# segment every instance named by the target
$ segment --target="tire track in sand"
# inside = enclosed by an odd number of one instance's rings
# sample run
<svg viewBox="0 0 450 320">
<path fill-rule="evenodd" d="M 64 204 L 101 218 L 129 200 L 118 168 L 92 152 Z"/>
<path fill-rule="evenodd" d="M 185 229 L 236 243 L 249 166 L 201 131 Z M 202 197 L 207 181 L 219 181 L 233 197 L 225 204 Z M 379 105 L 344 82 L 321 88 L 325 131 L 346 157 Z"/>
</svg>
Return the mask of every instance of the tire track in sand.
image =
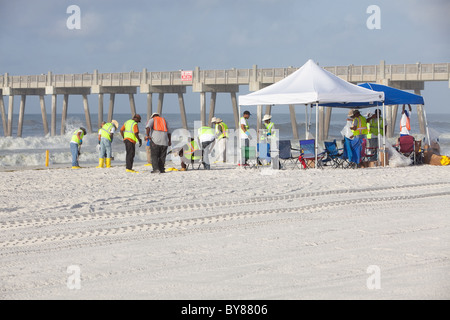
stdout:
<svg viewBox="0 0 450 320">
<path fill-rule="evenodd" d="M 147 216 L 159 214 L 165 214 L 193 210 L 207 209 L 210 208 L 215 209 L 223 207 L 227 207 L 245 205 L 250 205 L 253 203 L 265 203 L 277 201 L 282 201 L 325 196 L 367 193 L 372 192 L 394 191 L 399 190 L 423 188 L 428 189 L 449 186 L 450 182 L 435 183 L 407 185 L 392 187 L 383 187 L 369 188 L 357 190 L 348 189 L 312 192 L 289 195 L 283 195 L 263 197 L 257 197 L 245 200 L 226 200 L 207 203 L 196 203 L 184 205 L 180 205 L 153 207 L 121 212 L 106 212 L 79 214 L 68 216 L 58 216 L 5 221 L 0 221 L 0 230 L 9 230 L 23 228 L 48 226 L 72 223 L 76 223 L 116 219 L 124 219 L 133 217 Z"/>
<path fill-rule="evenodd" d="M 242 212 L 234 213 L 221 214 L 203 217 L 196 217 L 157 223 L 144 223 L 113 228 L 102 228 L 76 232 L 70 232 L 16 239 L 0 242 L 0 256 L 9 254 L 6 252 L 1 252 L 2 249 L 15 248 L 31 246 L 38 246 L 50 244 L 56 244 L 68 241 L 77 241 L 80 246 L 79 240 L 85 241 L 84 245 L 88 245 L 100 238 L 108 238 L 112 239 L 117 236 L 123 236 L 137 233 L 173 231 L 189 231 L 189 229 L 200 229 L 204 226 L 209 226 L 224 222 L 280 214 L 310 213 L 319 212 L 324 209 L 352 206 L 356 204 L 387 202 L 401 201 L 423 199 L 433 197 L 437 197 L 450 196 L 450 191 L 443 191 L 417 195 L 377 197 L 358 199 L 351 199 L 325 202 L 293 208 L 284 208 L 260 210 L 251 210 Z"/>
</svg>

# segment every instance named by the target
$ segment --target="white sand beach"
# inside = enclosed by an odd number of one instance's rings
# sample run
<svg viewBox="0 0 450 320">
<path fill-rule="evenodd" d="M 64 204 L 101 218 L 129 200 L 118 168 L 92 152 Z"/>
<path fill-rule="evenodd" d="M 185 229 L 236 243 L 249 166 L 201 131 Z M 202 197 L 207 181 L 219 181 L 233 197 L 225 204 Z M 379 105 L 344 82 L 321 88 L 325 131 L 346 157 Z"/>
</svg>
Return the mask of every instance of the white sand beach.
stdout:
<svg viewBox="0 0 450 320">
<path fill-rule="evenodd" d="M 172 172 L 153 176 L 147 167 L 136 165 L 141 174 L 126 173 L 122 165 L 108 170 L 91 168 L 79 170 L 60 169 L 1 172 L 0 207 L 0 299 L 311 299 L 450 299 L 450 172 L 448 167 L 423 166 L 400 168 L 375 168 L 351 170 L 296 170 L 270 171 L 244 170 L 229 166 L 216 166 L 210 171 Z M 379 267 L 380 287 L 368 289 L 369 266 Z M 74 288 L 73 283 L 74 269 L 79 271 L 80 279 L 79 286 Z"/>
</svg>

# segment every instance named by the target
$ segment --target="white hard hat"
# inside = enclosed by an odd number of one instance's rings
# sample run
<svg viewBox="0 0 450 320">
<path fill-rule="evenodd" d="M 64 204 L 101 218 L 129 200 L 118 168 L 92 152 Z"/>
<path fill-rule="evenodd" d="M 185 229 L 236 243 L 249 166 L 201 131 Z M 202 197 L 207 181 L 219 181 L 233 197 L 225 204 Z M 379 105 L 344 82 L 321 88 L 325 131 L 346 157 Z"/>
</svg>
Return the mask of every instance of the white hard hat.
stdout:
<svg viewBox="0 0 450 320">
<path fill-rule="evenodd" d="M 270 115 L 266 115 L 263 117 L 263 121 L 269 120 L 273 117 Z"/>
<path fill-rule="evenodd" d="M 151 116 L 152 119 L 154 116 L 160 116 L 159 113 L 153 113 Z"/>
</svg>

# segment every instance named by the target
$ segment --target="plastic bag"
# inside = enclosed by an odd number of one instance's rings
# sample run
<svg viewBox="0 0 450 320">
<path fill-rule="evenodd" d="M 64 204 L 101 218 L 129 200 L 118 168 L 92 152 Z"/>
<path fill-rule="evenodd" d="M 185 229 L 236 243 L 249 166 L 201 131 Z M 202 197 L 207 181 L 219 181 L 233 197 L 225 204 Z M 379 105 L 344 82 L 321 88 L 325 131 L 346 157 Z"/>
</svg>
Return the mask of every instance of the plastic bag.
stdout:
<svg viewBox="0 0 450 320">
<path fill-rule="evenodd" d="M 387 149 L 389 158 L 389 166 L 392 167 L 406 167 L 412 164 L 412 159 L 405 156 L 400 153 L 394 148 L 389 144 L 386 145 Z"/>
<path fill-rule="evenodd" d="M 346 138 L 351 139 L 353 135 L 352 129 L 351 131 L 350 127 L 351 129 L 351 125 L 348 121 L 346 125 L 341 131 L 341 135 Z"/>
</svg>

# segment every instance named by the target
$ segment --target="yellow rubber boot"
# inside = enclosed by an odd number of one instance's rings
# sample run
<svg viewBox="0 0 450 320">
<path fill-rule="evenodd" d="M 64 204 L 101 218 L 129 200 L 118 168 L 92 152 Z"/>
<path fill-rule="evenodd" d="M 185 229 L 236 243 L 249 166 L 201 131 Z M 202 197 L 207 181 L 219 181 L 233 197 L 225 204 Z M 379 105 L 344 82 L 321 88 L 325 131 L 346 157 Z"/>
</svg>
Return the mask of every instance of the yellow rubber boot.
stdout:
<svg viewBox="0 0 450 320">
<path fill-rule="evenodd" d="M 104 158 L 100 158 L 99 161 L 99 165 L 95 168 L 104 168 L 105 160 Z"/>
<path fill-rule="evenodd" d="M 111 168 L 111 158 L 106 158 L 106 168 Z"/>
</svg>

